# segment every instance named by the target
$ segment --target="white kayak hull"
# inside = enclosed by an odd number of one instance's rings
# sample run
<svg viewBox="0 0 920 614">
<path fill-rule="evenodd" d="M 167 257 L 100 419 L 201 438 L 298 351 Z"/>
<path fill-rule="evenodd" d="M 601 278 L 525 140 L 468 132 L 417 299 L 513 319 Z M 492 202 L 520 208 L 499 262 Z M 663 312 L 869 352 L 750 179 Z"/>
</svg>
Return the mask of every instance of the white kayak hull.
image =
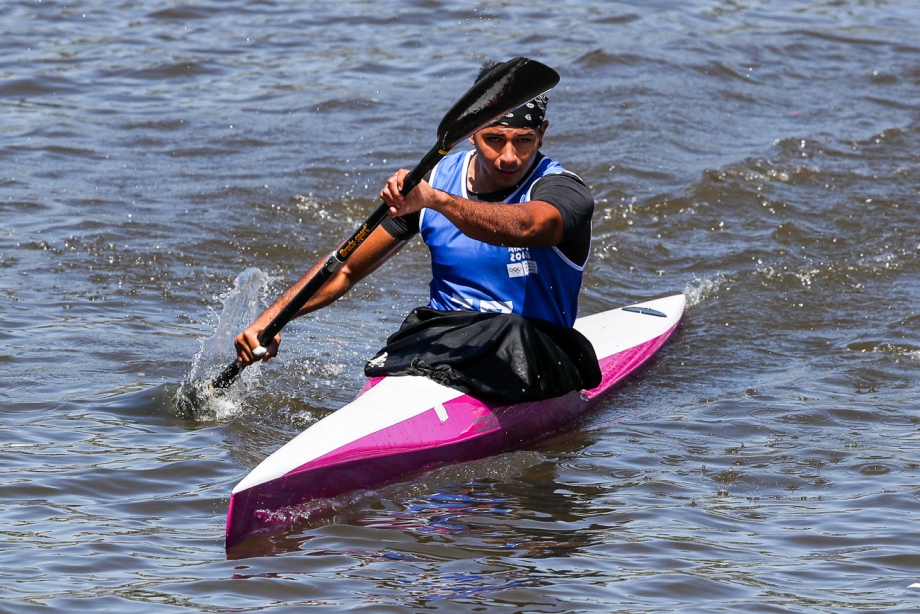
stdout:
<svg viewBox="0 0 920 614">
<path fill-rule="evenodd" d="M 685 306 L 685 296 L 675 295 L 577 319 L 575 327 L 592 342 L 601 367 L 602 383 L 592 390 L 577 391 L 552 399 L 510 405 L 476 399 L 423 377 L 409 376 L 370 379 L 356 400 L 311 426 L 262 462 L 232 490 L 226 528 L 226 547 L 231 548 L 252 534 L 297 521 L 317 510 L 310 502 L 329 499 L 354 490 L 370 488 L 432 465 L 479 459 L 513 449 L 571 425 L 574 420 L 594 407 L 604 393 L 650 358 L 677 327 Z"/>
</svg>

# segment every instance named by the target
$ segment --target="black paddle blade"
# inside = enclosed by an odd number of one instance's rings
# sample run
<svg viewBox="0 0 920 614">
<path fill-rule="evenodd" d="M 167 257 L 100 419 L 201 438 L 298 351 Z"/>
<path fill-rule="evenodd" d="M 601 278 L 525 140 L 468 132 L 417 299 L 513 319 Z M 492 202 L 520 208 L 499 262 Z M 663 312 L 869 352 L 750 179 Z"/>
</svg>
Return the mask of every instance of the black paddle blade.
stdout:
<svg viewBox="0 0 920 614">
<path fill-rule="evenodd" d="M 560 80 L 558 73 L 551 68 L 536 61 L 521 57 L 517 57 L 496 66 L 472 86 L 463 97 L 454 104 L 444 117 L 438 128 L 438 142 L 442 150 L 446 151 L 505 114 L 553 88 Z"/>
</svg>

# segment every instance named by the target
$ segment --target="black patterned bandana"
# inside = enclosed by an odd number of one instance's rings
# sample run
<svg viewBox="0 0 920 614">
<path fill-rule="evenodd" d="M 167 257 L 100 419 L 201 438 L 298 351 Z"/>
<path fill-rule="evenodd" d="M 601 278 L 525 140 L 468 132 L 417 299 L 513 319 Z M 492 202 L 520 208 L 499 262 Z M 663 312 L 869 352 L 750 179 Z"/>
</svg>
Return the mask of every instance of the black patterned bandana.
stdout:
<svg viewBox="0 0 920 614">
<path fill-rule="evenodd" d="M 500 118 L 491 125 L 494 126 L 504 126 L 522 128 L 536 129 L 541 126 L 545 118 L 548 99 L 546 95 L 543 94 L 513 110 Z"/>
</svg>

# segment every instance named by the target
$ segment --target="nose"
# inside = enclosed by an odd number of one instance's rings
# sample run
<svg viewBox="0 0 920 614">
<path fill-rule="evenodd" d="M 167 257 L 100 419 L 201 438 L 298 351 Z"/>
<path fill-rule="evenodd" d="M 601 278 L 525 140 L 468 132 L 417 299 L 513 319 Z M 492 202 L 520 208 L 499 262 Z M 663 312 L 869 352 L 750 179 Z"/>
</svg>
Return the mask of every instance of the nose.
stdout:
<svg viewBox="0 0 920 614">
<path fill-rule="evenodd" d="M 513 142 L 507 141 L 503 147 L 499 158 L 500 162 L 503 166 L 515 166 L 519 161 Z"/>
</svg>

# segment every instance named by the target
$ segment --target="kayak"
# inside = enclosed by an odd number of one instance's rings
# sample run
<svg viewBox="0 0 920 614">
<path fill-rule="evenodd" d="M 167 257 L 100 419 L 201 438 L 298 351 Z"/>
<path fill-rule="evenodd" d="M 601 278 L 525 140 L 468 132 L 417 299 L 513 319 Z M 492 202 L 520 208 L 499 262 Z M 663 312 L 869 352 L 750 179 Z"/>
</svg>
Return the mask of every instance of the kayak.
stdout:
<svg viewBox="0 0 920 614">
<path fill-rule="evenodd" d="M 331 499 L 352 491 L 379 486 L 413 472 L 441 464 L 480 459 L 514 449 L 567 427 L 596 404 L 615 384 L 641 366 L 658 350 L 677 327 L 685 307 L 685 296 L 678 294 L 579 318 L 573 326 L 590 340 L 597 354 L 603 380 L 595 389 L 576 391 L 551 399 L 513 404 L 480 400 L 421 376 L 378 377 L 368 380 L 355 400 L 314 424 L 262 461 L 231 492 L 226 528 L 226 548 L 232 548 L 254 534 L 287 526 L 322 510 L 315 502 Z"/>
<path fill-rule="evenodd" d="M 399 477 L 438 464 L 476 460 L 507 451 L 564 428 L 593 407 L 615 384 L 641 366 L 658 350 L 677 327 L 685 308 L 685 296 L 679 294 L 579 318 L 573 325 L 593 343 L 603 378 L 598 388 L 576 391 L 555 398 L 512 405 L 480 400 L 421 376 L 370 378 L 354 401 L 315 423 L 263 461 L 240 482 L 231 493 L 226 526 L 226 548 L 232 548 L 251 535 L 291 524 L 323 509 L 313 503 L 357 490 L 382 485 Z"/>
</svg>

